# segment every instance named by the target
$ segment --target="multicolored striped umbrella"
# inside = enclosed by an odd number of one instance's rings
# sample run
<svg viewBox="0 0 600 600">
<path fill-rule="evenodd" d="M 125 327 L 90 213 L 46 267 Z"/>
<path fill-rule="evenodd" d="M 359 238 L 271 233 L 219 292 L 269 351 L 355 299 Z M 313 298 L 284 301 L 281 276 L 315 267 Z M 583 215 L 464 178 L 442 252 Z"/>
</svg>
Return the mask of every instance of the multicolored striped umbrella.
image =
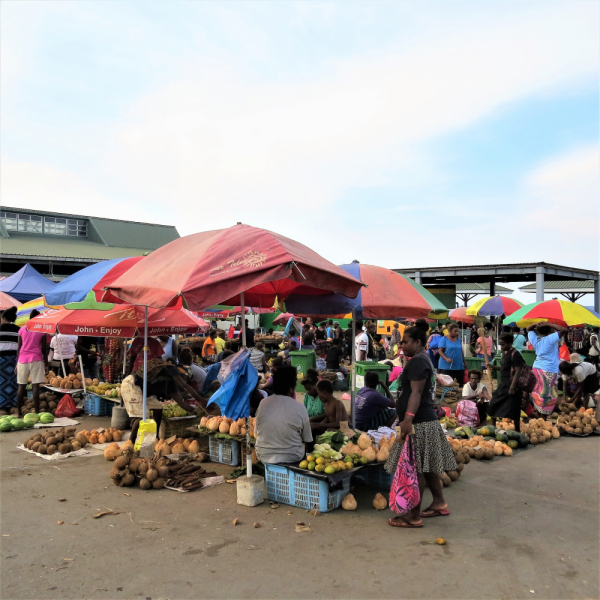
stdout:
<svg viewBox="0 0 600 600">
<path fill-rule="evenodd" d="M 553 299 L 545 301 L 533 303 L 525 306 L 509 315 L 504 319 L 503 323 L 508 325 L 514 323 L 520 327 L 527 327 L 535 323 L 542 322 L 547 322 L 552 323 L 566 327 L 574 327 L 588 325 L 600 327 L 600 319 L 592 312 L 579 304 L 564 300 Z"/>
<path fill-rule="evenodd" d="M 472 305 L 466 309 L 466 315 L 479 316 L 498 316 L 511 314 L 523 307 L 523 304 L 514 299 L 502 296 L 493 296 L 480 299 Z"/>
</svg>

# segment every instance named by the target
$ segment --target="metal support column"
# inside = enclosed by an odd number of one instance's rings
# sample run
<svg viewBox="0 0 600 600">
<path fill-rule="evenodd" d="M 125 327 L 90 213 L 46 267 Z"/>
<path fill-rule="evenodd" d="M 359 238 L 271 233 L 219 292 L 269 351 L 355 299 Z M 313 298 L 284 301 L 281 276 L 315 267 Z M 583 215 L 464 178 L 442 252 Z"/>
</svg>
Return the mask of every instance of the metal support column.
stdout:
<svg viewBox="0 0 600 600">
<path fill-rule="evenodd" d="M 421 272 L 420 271 L 416 271 L 418 272 L 415 272 L 415 278 L 414 276 L 415 281 L 419 284 L 422 284 Z"/>
<path fill-rule="evenodd" d="M 595 279 L 594 282 L 594 311 L 596 312 L 600 312 L 600 279 Z"/>
<path fill-rule="evenodd" d="M 489 292 L 490 297 L 495 296 L 496 294 L 495 279 L 492 278 L 490 281 L 490 294 Z"/>
<path fill-rule="evenodd" d="M 545 276 L 544 267 L 538 266 L 536 269 L 536 302 L 544 302 L 544 294 Z"/>
</svg>

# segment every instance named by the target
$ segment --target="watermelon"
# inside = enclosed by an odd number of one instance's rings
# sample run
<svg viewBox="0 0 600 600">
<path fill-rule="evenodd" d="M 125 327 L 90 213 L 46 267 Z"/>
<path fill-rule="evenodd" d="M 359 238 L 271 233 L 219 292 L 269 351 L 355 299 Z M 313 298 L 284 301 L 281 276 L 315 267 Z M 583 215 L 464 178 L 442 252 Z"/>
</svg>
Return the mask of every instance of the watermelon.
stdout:
<svg viewBox="0 0 600 600">
<path fill-rule="evenodd" d="M 513 440 L 518 441 L 520 434 L 520 433 L 514 430 L 510 430 L 506 432 L 506 435 L 509 440 Z"/>
<path fill-rule="evenodd" d="M 524 434 L 520 434 L 518 441 L 518 446 L 522 448 L 526 448 L 528 446 L 529 442 L 529 438 Z"/>
<path fill-rule="evenodd" d="M 494 436 L 496 433 L 496 427 L 492 425 L 488 425 L 487 427 L 489 431 L 491 436 Z"/>
<path fill-rule="evenodd" d="M 495 437 L 496 441 L 498 441 L 504 443 L 508 442 L 508 436 L 502 433 L 496 433 Z"/>
<path fill-rule="evenodd" d="M 25 422 L 21 419 L 14 419 L 11 424 L 13 429 L 16 430 L 21 430 L 26 428 L 26 426 Z"/>
<path fill-rule="evenodd" d="M 39 418 L 40 416 L 39 421 L 44 424 L 54 423 L 54 417 L 51 413 L 43 412 L 45 413 L 40 413 Z"/>
<path fill-rule="evenodd" d="M 510 448 L 515 449 L 518 447 L 518 441 L 513 439 L 514 440 L 509 440 L 507 444 Z"/>
<path fill-rule="evenodd" d="M 10 420 L 5 420 L 0 422 L 0 432 L 9 432 L 13 430 L 12 423 Z"/>
<path fill-rule="evenodd" d="M 487 426 L 485 426 L 481 428 L 477 431 L 477 435 L 488 436 L 490 435 L 490 431 L 488 427 Z"/>
<path fill-rule="evenodd" d="M 34 424 L 38 422 L 40 418 L 38 414 L 34 413 L 27 413 L 23 418 L 23 419 L 26 423 L 30 422 Z"/>
</svg>

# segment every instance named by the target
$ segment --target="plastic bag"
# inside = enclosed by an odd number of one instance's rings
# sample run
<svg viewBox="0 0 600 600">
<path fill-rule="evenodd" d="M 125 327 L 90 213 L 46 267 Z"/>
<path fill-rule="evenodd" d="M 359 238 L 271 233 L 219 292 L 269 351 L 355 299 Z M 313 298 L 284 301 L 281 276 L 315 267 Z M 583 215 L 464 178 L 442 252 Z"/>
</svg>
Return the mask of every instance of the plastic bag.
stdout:
<svg viewBox="0 0 600 600">
<path fill-rule="evenodd" d="M 479 414 L 477 404 L 470 400 L 465 399 L 458 402 L 456 409 L 456 418 L 459 426 L 470 426 L 477 427 L 479 424 Z"/>
<path fill-rule="evenodd" d="M 420 494 L 418 482 L 416 455 L 414 448 L 413 435 L 408 435 L 403 445 L 399 460 L 390 491 L 389 503 L 390 509 L 400 515 L 405 514 L 417 506 L 420 500 Z"/>
<path fill-rule="evenodd" d="M 65 394 L 59 403 L 55 411 L 55 418 L 59 418 L 64 417 L 70 418 L 76 416 L 81 411 L 76 406 L 70 394 Z"/>
</svg>

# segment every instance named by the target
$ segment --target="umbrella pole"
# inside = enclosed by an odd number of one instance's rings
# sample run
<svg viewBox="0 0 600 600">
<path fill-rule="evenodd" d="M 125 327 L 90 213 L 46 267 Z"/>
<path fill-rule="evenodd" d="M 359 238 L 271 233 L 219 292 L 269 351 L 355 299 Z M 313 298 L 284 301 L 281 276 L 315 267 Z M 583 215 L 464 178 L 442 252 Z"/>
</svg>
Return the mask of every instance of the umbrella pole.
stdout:
<svg viewBox="0 0 600 600">
<path fill-rule="evenodd" d="M 144 350 L 143 363 L 143 421 L 146 421 L 147 403 L 147 368 L 148 346 L 148 308 L 146 305 L 144 308 L 144 345 L 143 352 Z M 158 437 L 158 430 L 157 435 Z"/>
<path fill-rule="evenodd" d="M 356 344 L 355 340 L 356 336 L 356 312 L 353 308 L 352 315 L 352 326 L 351 355 L 352 359 L 351 364 L 351 370 L 352 374 L 351 381 L 351 420 L 352 428 L 355 428 L 355 404 L 356 366 Z"/>
<path fill-rule="evenodd" d="M 127 356 L 127 341 L 125 338 L 123 341 L 123 364 L 122 373 L 124 379 L 125 377 L 126 370 Z"/>
<path fill-rule="evenodd" d="M 240 299 L 240 314 L 241 314 L 240 318 L 242 345 L 242 347 L 246 348 L 246 343 L 245 310 L 245 303 L 244 292 L 241 292 Z"/>
</svg>

